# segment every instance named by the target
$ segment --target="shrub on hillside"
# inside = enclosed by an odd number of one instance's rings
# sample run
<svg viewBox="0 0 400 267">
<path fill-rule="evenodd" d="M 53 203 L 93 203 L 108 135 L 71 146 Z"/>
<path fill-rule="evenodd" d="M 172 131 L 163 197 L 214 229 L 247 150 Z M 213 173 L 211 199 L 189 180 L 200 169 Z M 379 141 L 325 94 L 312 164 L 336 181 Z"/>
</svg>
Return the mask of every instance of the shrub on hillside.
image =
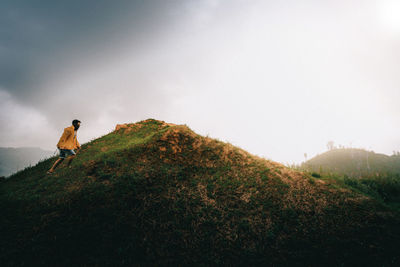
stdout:
<svg viewBox="0 0 400 267">
<path fill-rule="evenodd" d="M 386 176 L 372 177 L 366 177 L 359 179 L 344 177 L 344 183 L 362 192 L 367 194 L 381 199 L 386 202 L 400 202 L 400 175 L 384 175 Z"/>
</svg>

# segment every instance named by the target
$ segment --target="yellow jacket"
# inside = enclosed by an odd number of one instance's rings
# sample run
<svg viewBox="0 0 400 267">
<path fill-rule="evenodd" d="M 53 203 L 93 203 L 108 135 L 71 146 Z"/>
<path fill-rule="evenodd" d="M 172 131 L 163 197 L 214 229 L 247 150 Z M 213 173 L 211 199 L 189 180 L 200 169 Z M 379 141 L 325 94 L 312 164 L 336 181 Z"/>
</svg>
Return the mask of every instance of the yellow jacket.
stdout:
<svg viewBox="0 0 400 267">
<path fill-rule="evenodd" d="M 57 145 L 57 148 L 62 149 L 73 149 L 80 148 L 80 145 L 74 132 L 74 126 L 70 126 L 70 127 L 65 128 L 63 133 Z"/>
</svg>

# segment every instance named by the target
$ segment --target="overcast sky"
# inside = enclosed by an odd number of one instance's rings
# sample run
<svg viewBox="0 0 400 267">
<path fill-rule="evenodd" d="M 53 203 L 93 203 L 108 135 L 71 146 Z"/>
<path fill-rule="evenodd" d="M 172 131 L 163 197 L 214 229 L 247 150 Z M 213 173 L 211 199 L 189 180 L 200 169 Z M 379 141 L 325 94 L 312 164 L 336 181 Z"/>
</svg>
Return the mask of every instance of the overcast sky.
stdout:
<svg viewBox="0 0 400 267">
<path fill-rule="evenodd" d="M 285 163 L 302 162 L 306 152 L 309 158 L 325 151 L 327 142 L 331 140 L 337 144 L 362 148 L 388 154 L 400 149 L 400 3 L 396 0 L 269 1 L 263 0 L 208 0 L 110 1 L 104 0 L 34 1 L 2 0 L 0 6 L 0 147 L 36 146 L 53 151 L 63 130 L 76 118 L 83 122 L 78 134 L 81 144 L 112 131 L 117 123 L 128 123 L 150 118 L 186 125 L 198 133 L 229 142 L 254 154 Z"/>
</svg>

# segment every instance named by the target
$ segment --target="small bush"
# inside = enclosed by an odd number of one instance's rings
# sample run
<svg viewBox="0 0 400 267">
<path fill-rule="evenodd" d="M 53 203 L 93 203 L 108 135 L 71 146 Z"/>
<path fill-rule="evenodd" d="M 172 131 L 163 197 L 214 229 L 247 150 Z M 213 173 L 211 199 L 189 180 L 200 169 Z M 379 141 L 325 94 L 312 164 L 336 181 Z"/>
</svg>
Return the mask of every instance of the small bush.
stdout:
<svg viewBox="0 0 400 267">
<path fill-rule="evenodd" d="M 310 175 L 313 177 L 317 178 L 321 178 L 321 175 L 318 173 L 314 172 Z"/>
<path fill-rule="evenodd" d="M 345 177 L 343 180 L 345 184 L 350 186 L 366 194 L 371 196 L 382 200 L 385 202 L 400 202 L 400 181 L 399 177 L 393 176 L 387 175 L 389 176 L 377 177 L 373 177 L 361 178 L 361 179 Z"/>
</svg>

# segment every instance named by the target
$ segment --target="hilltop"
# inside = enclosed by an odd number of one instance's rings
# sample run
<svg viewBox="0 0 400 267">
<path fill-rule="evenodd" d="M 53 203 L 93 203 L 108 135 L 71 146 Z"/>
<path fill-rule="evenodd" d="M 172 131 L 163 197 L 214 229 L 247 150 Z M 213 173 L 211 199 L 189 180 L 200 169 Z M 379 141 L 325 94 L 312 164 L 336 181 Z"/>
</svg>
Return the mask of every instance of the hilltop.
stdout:
<svg viewBox="0 0 400 267">
<path fill-rule="evenodd" d="M 336 148 L 316 156 L 304 163 L 302 167 L 315 172 L 324 173 L 335 173 L 341 175 L 346 175 L 352 177 L 359 177 L 375 175 L 400 174 L 400 155 L 394 155 L 390 156 L 383 154 L 375 153 L 371 151 L 367 151 L 363 149 L 349 148 Z"/>
<path fill-rule="evenodd" d="M 83 145 L 70 170 L 63 165 L 52 175 L 45 175 L 55 158 L 41 162 L 14 175 L 0 183 L 0 246 L 0 261 L 5 266 L 106 266 L 159 265 L 257 265 L 270 266 L 383 265 L 387 266 L 399 264 L 398 248 L 400 244 L 400 218 L 398 212 L 371 198 L 341 185 L 330 179 L 318 179 L 306 173 L 290 169 L 278 163 L 260 158 L 228 143 L 198 135 L 185 125 L 176 125 L 150 119 L 136 123 L 117 125 L 116 130 Z"/>
</svg>

